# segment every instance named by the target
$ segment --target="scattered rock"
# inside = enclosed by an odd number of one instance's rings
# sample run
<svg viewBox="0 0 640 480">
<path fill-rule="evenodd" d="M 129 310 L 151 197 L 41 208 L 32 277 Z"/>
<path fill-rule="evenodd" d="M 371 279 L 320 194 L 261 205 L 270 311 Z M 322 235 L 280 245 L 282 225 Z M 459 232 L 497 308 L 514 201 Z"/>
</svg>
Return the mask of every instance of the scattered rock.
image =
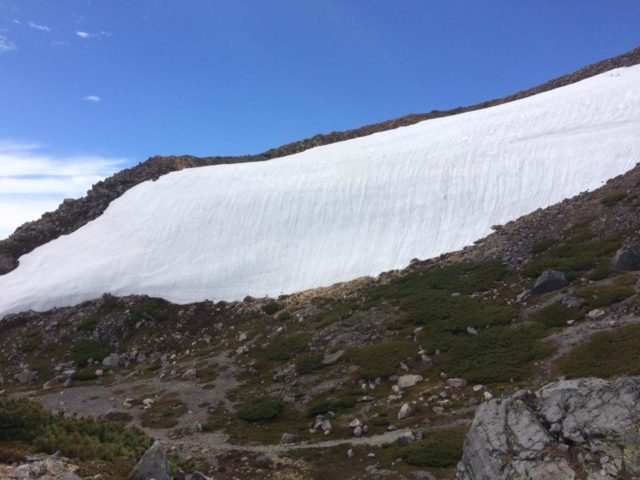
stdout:
<svg viewBox="0 0 640 480">
<path fill-rule="evenodd" d="M 538 278 L 535 283 L 532 292 L 537 294 L 550 292 L 565 287 L 568 283 L 564 274 L 564 273 L 557 270 L 545 270 Z"/>
</svg>

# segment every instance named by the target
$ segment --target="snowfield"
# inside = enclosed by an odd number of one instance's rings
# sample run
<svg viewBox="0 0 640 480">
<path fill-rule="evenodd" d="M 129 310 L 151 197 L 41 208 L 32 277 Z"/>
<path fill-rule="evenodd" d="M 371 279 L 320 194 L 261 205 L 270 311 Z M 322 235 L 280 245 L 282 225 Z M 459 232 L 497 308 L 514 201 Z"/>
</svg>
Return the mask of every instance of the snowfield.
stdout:
<svg viewBox="0 0 640 480">
<path fill-rule="evenodd" d="M 406 266 L 412 258 L 427 258 L 468 245 L 491 232 L 490 228 L 600 185 L 633 167 L 640 159 L 640 65 L 611 71 L 572 85 L 504 105 L 435 120 L 322 147 L 270 161 L 187 169 L 138 185 L 111 203 L 103 215 L 71 234 L 59 238 L 22 257 L 18 268 L 0 278 L 0 317 L 12 312 L 72 305 L 110 293 L 115 295 L 146 294 L 181 303 L 205 300 L 236 300 L 247 296 L 273 296 L 331 284 Z"/>
</svg>

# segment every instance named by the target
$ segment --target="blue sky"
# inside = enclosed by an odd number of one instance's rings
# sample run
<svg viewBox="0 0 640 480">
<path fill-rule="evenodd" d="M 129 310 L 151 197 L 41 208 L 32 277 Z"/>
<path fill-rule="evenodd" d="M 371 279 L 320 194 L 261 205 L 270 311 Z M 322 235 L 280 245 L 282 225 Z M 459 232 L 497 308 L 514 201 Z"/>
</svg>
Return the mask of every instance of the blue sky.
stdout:
<svg viewBox="0 0 640 480">
<path fill-rule="evenodd" d="M 0 0 L 0 238 L 22 222 L 54 207 L 64 197 L 81 195 L 96 179 L 155 154 L 221 155 L 254 153 L 318 133 L 346 129 L 410 113 L 449 108 L 503 96 L 640 45 L 640 0 L 491 1 L 465 0 L 430 1 L 326 0 L 91 0 Z"/>
</svg>

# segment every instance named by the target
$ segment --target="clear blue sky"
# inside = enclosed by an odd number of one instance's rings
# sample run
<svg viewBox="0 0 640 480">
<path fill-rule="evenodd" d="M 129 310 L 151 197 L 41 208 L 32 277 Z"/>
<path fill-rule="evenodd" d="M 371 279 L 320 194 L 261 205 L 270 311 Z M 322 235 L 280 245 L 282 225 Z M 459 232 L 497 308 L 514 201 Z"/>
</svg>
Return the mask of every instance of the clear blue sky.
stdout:
<svg viewBox="0 0 640 480">
<path fill-rule="evenodd" d="M 335 0 L 0 0 L 0 162 L 39 155 L 56 165 L 73 157 L 79 165 L 88 157 L 107 162 L 82 174 L 99 176 L 116 169 L 112 160 L 122 159 L 118 166 L 133 164 L 155 154 L 225 155 L 254 153 L 319 133 L 351 128 L 411 113 L 454 107 L 503 96 L 640 45 L 640 0 L 537 0 L 521 1 L 469 0 L 423 1 Z M 3 190 L 0 182 L 0 202 L 10 195 L 25 194 L 23 186 Z M 36 174 L 49 178 L 53 173 L 45 168 Z M 0 180 L 12 174 L 0 170 Z"/>
</svg>

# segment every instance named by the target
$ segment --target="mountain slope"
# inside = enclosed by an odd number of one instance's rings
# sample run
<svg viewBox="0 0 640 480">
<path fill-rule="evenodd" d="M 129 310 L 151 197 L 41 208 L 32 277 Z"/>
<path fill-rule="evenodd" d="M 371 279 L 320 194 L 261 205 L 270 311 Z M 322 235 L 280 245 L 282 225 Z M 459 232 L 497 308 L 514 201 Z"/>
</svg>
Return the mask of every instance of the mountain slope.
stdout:
<svg viewBox="0 0 640 480">
<path fill-rule="evenodd" d="M 27 223 L 18 228 L 10 238 L 0 241 L 0 274 L 7 273 L 17 266 L 19 257 L 48 242 L 62 235 L 71 233 L 103 213 L 109 203 L 130 188 L 144 181 L 156 178 L 172 171 L 203 166 L 268 160 L 301 152 L 308 149 L 413 124 L 422 121 L 490 107 L 520 99 L 574 83 L 615 68 L 631 66 L 640 63 L 640 48 L 615 57 L 601 61 L 583 68 L 575 72 L 549 81 L 541 85 L 501 98 L 466 107 L 460 107 L 450 110 L 407 115 L 403 117 L 342 132 L 335 132 L 316 136 L 269 150 L 261 154 L 235 157 L 209 157 L 201 158 L 190 156 L 153 157 L 132 168 L 121 171 L 109 178 L 94 185 L 84 198 L 75 200 L 69 199 L 62 203 L 56 211 L 44 214 L 39 220 Z"/>
<path fill-rule="evenodd" d="M 154 182 L 143 182 L 112 202 L 104 214 L 70 235 L 51 242 L 22 257 L 18 268 L 0 278 L 0 315 L 32 308 L 40 310 L 79 303 L 107 292 L 119 295 L 148 294 L 183 303 L 206 299 L 238 299 L 248 295 L 279 295 L 402 267 L 415 257 L 427 258 L 465 246 L 489 233 L 492 225 L 499 224 L 599 185 L 604 181 L 631 168 L 640 157 L 640 66 L 614 70 L 562 88 L 510 103 L 320 147 L 269 162 L 214 166 L 171 173 Z"/>
</svg>

